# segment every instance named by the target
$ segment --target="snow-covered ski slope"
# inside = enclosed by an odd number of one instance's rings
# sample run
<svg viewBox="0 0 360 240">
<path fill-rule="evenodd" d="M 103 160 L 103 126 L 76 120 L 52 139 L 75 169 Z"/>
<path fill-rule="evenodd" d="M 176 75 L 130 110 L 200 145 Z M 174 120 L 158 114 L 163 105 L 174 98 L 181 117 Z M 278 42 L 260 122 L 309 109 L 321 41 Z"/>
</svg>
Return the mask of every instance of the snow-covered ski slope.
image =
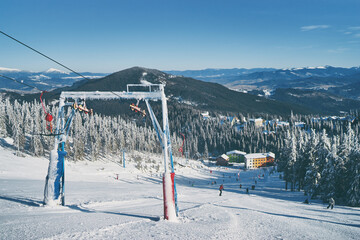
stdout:
<svg viewBox="0 0 360 240">
<path fill-rule="evenodd" d="M 163 220 L 163 211 L 162 188 L 160 173 L 145 173 L 136 169 L 129 163 L 125 170 L 120 163 L 108 161 L 66 163 L 66 206 L 42 206 L 44 184 L 49 160 L 44 158 L 14 156 L 14 150 L 0 146 L 0 239 L 8 240 L 15 239 L 327 239 L 360 239 L 360 209 L 341 206 L 337 206 L 332 210 L 326 209 L 326 205 L 316 201 L 308 205 L 303 203 L 305 197 L 302 192 L 290 192 L 283 189 L 284 184 L 277 173 L 269 175 L 269 171 L 240 171 L 240 182 L 236 180 L 239 169 L 209 167 L 199 162 L 179 160 L 185 167 L 177 166 L 176 175 L 180 216 L 177 223 Z M 255 177 L 264 174 L 265 178 L 258 178 L 255 190 L 251 190 Z M 218 189 L 223 182 L 225 190 L 220 198 Z M 246 194 L 246 187 L 250 187 L 250 193 Z"/>
</svg>

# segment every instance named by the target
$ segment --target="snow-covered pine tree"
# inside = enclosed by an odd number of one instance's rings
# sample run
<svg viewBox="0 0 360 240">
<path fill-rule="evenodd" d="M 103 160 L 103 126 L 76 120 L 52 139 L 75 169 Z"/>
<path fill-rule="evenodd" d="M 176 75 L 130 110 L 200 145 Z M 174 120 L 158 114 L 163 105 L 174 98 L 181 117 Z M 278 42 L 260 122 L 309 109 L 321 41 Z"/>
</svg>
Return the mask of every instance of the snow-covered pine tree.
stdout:
<svg viewBox="0 0 360 240">
<path fill-rule="evenodd" d="M 295 134 L 293 131 L 291 135 L 290 147 L 290 151 L 289 160 L 287 166 L 287 170 L 289 171 L 291 183 L 291 191 L 294 191 L 296 183 L 296 179 L 297 173 L 296 168 L 297 156 L 298 156 L 296 139 Z"/>
<path fill-rule="evenodd" d="M 330 154 L 327 157 L 327 161 L 321 174 L 320 189 L 321 194 L 323 202 L 327 202 L 329 198 L 335 198 L 335 190 L 336 192 L 335 183 L 335 175 L 336 173 L 335 168 L 335 164 L 337 157 L 338 159 L 337 152 L 337 138 L 338 137 L 334 136 L 333 140 Z"/>
<path fill-rule="evenodd" d="M 6 118 L 5 106 L 5 102 L 0 93 L 0 137 L 6 137 L 7 135 Z"/>
<path fill-rule="evenodd" d="M 350 154 L 354 148 L 354 132 L 349 123 L 346 133 L 342 133 L 343 136 L 341 136 L 342 141 L 339 146 L 337 150 L 338 150 L 337 157 L 335 161 L 335 196 L 338 202 L 346 203 L 347 201 L 346 197 L 347 193 L 348 185 L 348 178 L 345 176 L 349 176 L 348 169 L 349 164 L 348 163 L 350 159 Z"/>
<path fill-rule="evenodd" d="M 298 183 L 298 190 L 303 189 L 304 185 L 305 175 L 309 164 L 308 151 L 307 147 L 308 147 L 310 139 L 310 134 L 306 133 L 304 135 L 302 130 L 300 130 L 300 134 L 299 136 L 300 140 L 298 142 L 298 148 L 297 146 L 298 152 L 296 166 L 297 176 L 296 176 Z"/>
<path fill-rule="evenodd" d="M 85 130 L 82 123 L 82 118 L 81 114 L 77 112 L 75 115 L 74 123 L 74 133 L 73 140 L 74 156 L 74 160 L 83 160 L 83 159 L 85 155 L 85 141 L 84 143 L 85 135 Z"/>
<path fill-rule="evenodd" d="M 208 146 L 206 141 L 205 140 L 204 151 L 204 155 L 203 155 L 205 159 L 208 159 L 209 154 L 208 150 Z"/>
<path fill-rule="evenodd" d="M 360 149 L 358 148 L 354 148 L 356 149 L 353 149 L 350 155 L 350 159 L 347 165 L 348 170 L 348 174 L 346 178 L 348 181 L 348 186 L 346 194 L 347 203 L 351 206 L 360 206 Z"/>
<path fill-rule="evenodd" d="M 318 181 L 320 176 L 319 172 L 318 167 L 316 164 L 316 155 L 315 157 L 316 146 L 318 145 L 319 139 L 317 134 L 315 130 L 313 128 L 311 131 L 310 139 L 306 145 L 305 149 L 304 158 L 305 159 L 307 160 L 305 177 L 304 182 L 304 187 L 305 193 L 311 196 L 312 198 L 315 197 L 315 191 L 318 185 Z"/>
<path fill-rule="evenodd" d="M 41 126 L 40 121 L 41 123 L 40 117 L 40 113 L 38 105 L 35 102 L 34 104 L 32 104 L 31 113 L 32 111 L 31 130 L 30 130 L 32 133 L 30 148 L 31 147 L 30 151 L 36 156 L 43 156 L 44 154 L 44 147 L 41 140 L 42 136 L 38 134 L 41 133 Z"/>
<path fill-rule="evenodd" d="M 316 175 L 317 177 L 320 181 L 318 181 L 318 186 L 315 190 L 314 194 L 317 195 L 321 194 L 321 183 L 322 173 L 326 166 L 331 152 L 330 147 L 331 149 L 330 141 L 328 137 L 325 129 L 324 128 L 320 136 L 320 140 L 315 149 L 315 155 L 316 161 L 315 163 L 318 171 Z"/>
<path fill-rule="evenodd" d="M 284 173 L 283 179 L 285 180 L 285 188 L 287 191 L 288 187 L 288 183 L 291 182 L 291 167 L 289 163 L 291 157 L 292 149 L 292 135 L 290 132 L 290 130 L 287 130 L 285 141 L 285 144 L 279 158 L 278 163 L 278 171 L 279 171 Z"/>
</svg>

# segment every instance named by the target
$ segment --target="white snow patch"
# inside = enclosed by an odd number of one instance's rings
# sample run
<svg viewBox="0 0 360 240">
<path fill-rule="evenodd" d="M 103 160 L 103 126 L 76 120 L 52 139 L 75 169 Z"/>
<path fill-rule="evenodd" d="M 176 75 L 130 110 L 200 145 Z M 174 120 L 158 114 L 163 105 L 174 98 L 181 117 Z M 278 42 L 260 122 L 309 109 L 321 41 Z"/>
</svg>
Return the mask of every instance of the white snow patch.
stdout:
<svg viewBox="0 0 360 240">
<path fill-rule="evenodd" d="M 148 85 L 153 84 L 144 79 L 141 79 L 140 82 L 142 84 Z"/>
<path fill-rule="evenodd" d="M 271 90 L 265 89 L 263 91 L 265 96 L 271 96 L 272 95 Z"/>
<path fill-rule="evenodd" d="M 58 73 L 67 74 L 69 73 L 53 68 L 51 68 L 45 71 L 47 73 Z"/>
<path fill-rule="evenodd" d="M 30 79 L 35 81 L 39 81 L 47 79 L 51 79 L 52 78 L 45 75 L 41 74 L 39 75 L 37 75 L 29 76 Z"/>
<path fill-rule="evenodd" d="M 36 84 L 44 85 L 48 86 L 49 84 L 43 82 L 39 82 Z"/>
<path fill-rule="evenodd" d="M 4 139 L 4 140 L 7 144 L 12 145 L 14 144 L 14 139 L 7 137 L 5 138 Z"/>
<path fill-rule="evenodd" d="M 149 74 L 147 72 L 143 72 L 142 75 L 142 77 L 140 79 L 140 83 L 143 84 L 148 85 L 153 84 L 151 83 L 145 79 L 145 75 L 146 76 Z"/>
<path fill-rule="evenodd" d="M 83 76 L 89 79 L 94 79 L 103 77 L 105 76 L 95 75 L 90 76 L 88 75 Z M 60 79 L 66 79 L 64 80 L 69 79 L 83 79 L 83 77 L 79 76 L 73 76 L 71 77 L 63 77 Z"/>
</svg>

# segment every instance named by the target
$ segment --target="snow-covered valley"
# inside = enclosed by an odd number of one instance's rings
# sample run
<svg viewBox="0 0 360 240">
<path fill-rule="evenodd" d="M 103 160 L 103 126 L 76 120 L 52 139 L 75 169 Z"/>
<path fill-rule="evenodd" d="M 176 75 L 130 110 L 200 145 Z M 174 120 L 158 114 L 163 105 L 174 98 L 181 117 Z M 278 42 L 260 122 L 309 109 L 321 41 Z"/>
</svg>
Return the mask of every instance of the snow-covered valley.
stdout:
<svg viewBox="0 0 360 240">
<path fill-rule="evenodd" d="M 161 171 L 152 173 L 138 170 L 130 160 L 125 169 L 116 157 L 107 160 L 92 162 L 87 161 L 66 163 L 65 183 L 66 205 L 52 207 L 43 205 L 43 193 L 48 164 L 48 159 L 28 156 L 16 157 L 12 148 L 0 147 L 0 239 L 173 239 L 360 239 L 360 209 L 336 205 L 333 210 L 326 209 L 326 205 L 317 200 L 311 200 L 309 205 L 303 203 L 306 197 L 302 192 L 284 191 L 284 183 L 279 177 L 279 173 L 270 173 L 271 169 L 242 171 L 237 167 L 231 168 L 219 167 L 196 161 L 177 158 L 176 178 L 178 197 L 179 216 L 177 222 L 163 221 L 163 209 Z M 219 184 L 224 184 L 223 196 L 219 196 Z M 151 156 L 158 161 L 162 161 L 160 156 Z M 249 195 L 245 192 L 246 187 L 250 189 Z M 255 190 L 251 190 L 251 185 L 255 185 Z M 236 178 L 240 172 L 240 179 Z"/>
</svg>

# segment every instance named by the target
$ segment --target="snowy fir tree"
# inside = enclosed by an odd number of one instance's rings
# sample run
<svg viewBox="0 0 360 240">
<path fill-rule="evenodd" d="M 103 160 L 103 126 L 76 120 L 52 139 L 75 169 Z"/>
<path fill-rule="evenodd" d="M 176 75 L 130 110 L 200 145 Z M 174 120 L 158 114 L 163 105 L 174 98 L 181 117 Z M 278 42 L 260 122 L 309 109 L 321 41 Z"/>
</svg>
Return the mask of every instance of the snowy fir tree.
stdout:
<svg viewBox="0 0 360 240">
<path fill-rule="evenodd" d="M 329 197 L 333 197 L 337 203 L 359 206 L 359 144 L 358 137 L 360 133 L 359 115 L 352 124 L 345 121 L 313 121 L 313 116 L 291 115 L 290 127 L 273 125 L 268 124 L 263 127 L 257 127 L 253 124 L 243 121 L 242 126 L 234 125 L 223 117 L 224 113 L 214 113 L 210 119 L 205 119 L 201 117 L 200 111 L 184 106 L 176 105 L 169 105 L 170 130 L 172 141 L 172 152 L 176 157 L 182 154 L 177 150 L 182 146 L 183 138 L 181 134 L 185 135 L 185 142 L 183 147 L 186 157 L 195 158 L 204 158 L 208 156 L 217 156 L 228 151 L 236 149 L 249 153 L 264 152 L 275 152 L 279 171 L 283 171 L 286 187 L 290 183 L 290 190 L 302 190 L 313 198 L 318 197 L 326 201 Z M 125 148 L 127 153 L 138 151 L 156 153 L 162 152 L 156 132 L 153 128 L 150 119 L 141 117 L 137 120 L 121 115 L 116 116 L 92 115 L 76 112 L 66 145 L 67 161 L 73 161 L 90 160 L 95 161 L 108 155 L 119 156 Z M 14 146 L 18 151 L 37 156 L 47 156 L 54 143 L 54 137 L 44 136 L 49 133 L 46 127 L 45 114 L 39 102 L 21 102 L 0 98 L 0 137 L 8 137 L 14 139 Z M 46 109 L 57 119 L 57 105 L 47 105 Z M 237 115 L 239 119 L 249 118 L 256 118 L 245 113 Z M 295 126 L 296 121 L 306 122 L 306 127 L 302 128 Z M 282 116 L 263 115 L 263 117 L 284 120 Z M 161 116 L 161 107 L 154 106 L 156 116 Z M 69 108 L 66 113 L 67 117 L 73 109 Z M 139 162 L 139 167 L 143 168 L 146 164 Z"/>
<path fill-rule="evenodd" d="M 7 136 L 6 125 L 6 117 L 5 106 L 5 102 L 1 95 L 0 96 L 0 137 L 5 137 Z"/>
<path fill-rule="evenodd" d="M 360 206 L 360 150 L 357 146 L 357 148 L 353 149 L 350 155 L 350 160 L 348 163 L 348 175 L 346 176 L 348 187 L 346 188 L 347 190 L 346 195 L 347 203 L 352 206 Z"/>
</svg>

